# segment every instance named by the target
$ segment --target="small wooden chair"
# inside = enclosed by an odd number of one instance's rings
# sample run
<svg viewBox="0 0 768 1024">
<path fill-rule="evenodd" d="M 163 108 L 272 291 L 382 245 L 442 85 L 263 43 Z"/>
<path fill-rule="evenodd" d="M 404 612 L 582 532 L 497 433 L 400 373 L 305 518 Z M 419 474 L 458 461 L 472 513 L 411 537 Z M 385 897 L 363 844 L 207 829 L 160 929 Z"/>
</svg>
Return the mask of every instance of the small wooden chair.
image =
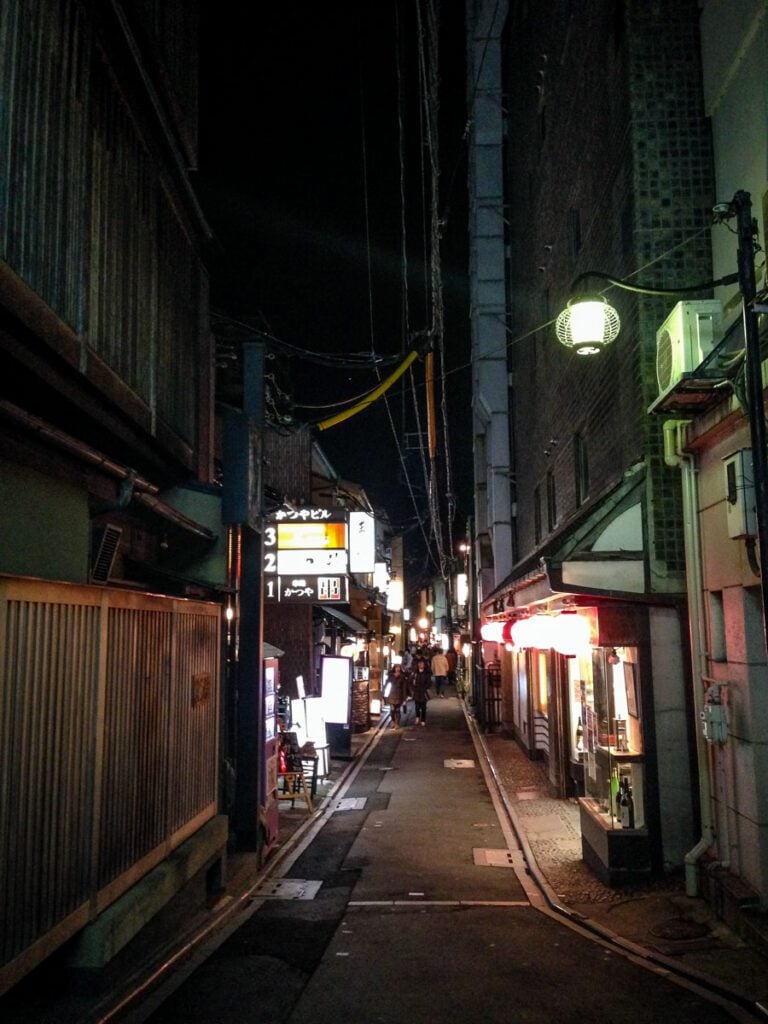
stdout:
<svg viewBox="0 0 768 1024">
<path fill-rule="evenodd" d="M 312 800 L 303 771 L 290 771 L 278 774 L 278 785 L 277 800 L 291 800 L 293 808 L 296 798 L 303 798 L 306 802 L 309 813 L 313 812 Z"/>
</svg>

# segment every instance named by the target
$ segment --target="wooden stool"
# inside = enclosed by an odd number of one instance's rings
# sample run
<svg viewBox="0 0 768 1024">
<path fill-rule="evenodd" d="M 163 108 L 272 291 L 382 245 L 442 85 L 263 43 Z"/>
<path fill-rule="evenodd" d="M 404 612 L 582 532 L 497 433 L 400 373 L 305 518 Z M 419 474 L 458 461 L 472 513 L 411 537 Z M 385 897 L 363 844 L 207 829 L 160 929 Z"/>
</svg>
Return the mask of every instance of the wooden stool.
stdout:
<svg viewBox="0 0 768 1024">
<path fill-rule="evenodd" d="M 307 786 L 305 777 L 303 771 L 289 771 L 278 775 L 279 783 L 282 782 L 282 791 L 278 787 L 277 800 L 291 800 L 293 808 L 295 799 L 303 796 L 306 802 L 308 810 L 311 813 L 313 809 L 312 802 L 309 790 Z"/>
</svg>

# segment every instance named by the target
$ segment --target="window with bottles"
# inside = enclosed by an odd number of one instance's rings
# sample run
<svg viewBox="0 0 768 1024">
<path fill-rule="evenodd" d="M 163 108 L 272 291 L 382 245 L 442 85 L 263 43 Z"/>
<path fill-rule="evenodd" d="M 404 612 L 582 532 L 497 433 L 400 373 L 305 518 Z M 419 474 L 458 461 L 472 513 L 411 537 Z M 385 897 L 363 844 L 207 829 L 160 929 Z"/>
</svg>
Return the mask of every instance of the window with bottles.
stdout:
<svg viewBox="0 0 768 1024">
<path fill-rule="evenodd" d="M 592 811 L 600 815 L 605 825 L 610 828 L 641 829 L 645 827 L 645 782 L 642 722 L 636 647 L 594 648 L 588 655 L 569 660 L 572 759 L 584 763 L 584 796 Z"/>
</svg>

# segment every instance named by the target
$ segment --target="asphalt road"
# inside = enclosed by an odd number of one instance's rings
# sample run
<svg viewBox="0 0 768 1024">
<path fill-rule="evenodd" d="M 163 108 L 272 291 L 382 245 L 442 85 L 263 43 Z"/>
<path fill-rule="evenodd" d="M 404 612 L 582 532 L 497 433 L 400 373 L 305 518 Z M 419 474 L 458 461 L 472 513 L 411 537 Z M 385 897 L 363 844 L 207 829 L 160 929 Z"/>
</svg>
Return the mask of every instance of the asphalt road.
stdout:
<svg viewBox="0 0 768 1024">
<path fill-rule="evenodd" d="M 430 702 L 428 726 L 383 733 L 342 794 L 343 800 L 284 874 L 271 882 L 271 895 L 258 891 L 240 921 L 174 978 L 123 1019 L 130 1024 L 414 1024 L 481 1022 L 511 1024 L 631 1024 L 666 1022 L 706 1024 L 734 1020 L 726 1008 L 584 934 L 545 908 L 525 871 L 523 859 L 488 787 L 459 702 L 451 698 Z"/>
</svg>

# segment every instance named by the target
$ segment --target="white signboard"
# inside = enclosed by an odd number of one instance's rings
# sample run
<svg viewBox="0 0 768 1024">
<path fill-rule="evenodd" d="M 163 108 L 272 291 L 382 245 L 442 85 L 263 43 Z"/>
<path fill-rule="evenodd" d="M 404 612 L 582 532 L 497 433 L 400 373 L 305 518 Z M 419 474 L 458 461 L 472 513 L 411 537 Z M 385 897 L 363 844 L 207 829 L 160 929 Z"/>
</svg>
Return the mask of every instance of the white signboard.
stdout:
<svg viewBox="0 0 768 1024">
<path fill-rule="evenodd" d="M 347 573 L 348 557 L 346 549 L 321 550 L 305 549 L 303 550 L 277 550 L 277 573 L 281 576 L 343 574 Z"/>
<path fill-rule="evenodd" d="M 354 573 L 370 573 L 374 572 L 375 556 L 375 521 L 373 516 L 364 512 L 349 512 L 349 528 L 348 539 L 350 559 L 350 571 Z"/>
<path fill-rule="evenodd" d="M 330 724 L 338 724 L 345 725 L 349 724 L 351 696 L 352 670 L 352 658 L 326 656 L 321 659 L 321 682 L 325 721 Z"/>
</svg>

